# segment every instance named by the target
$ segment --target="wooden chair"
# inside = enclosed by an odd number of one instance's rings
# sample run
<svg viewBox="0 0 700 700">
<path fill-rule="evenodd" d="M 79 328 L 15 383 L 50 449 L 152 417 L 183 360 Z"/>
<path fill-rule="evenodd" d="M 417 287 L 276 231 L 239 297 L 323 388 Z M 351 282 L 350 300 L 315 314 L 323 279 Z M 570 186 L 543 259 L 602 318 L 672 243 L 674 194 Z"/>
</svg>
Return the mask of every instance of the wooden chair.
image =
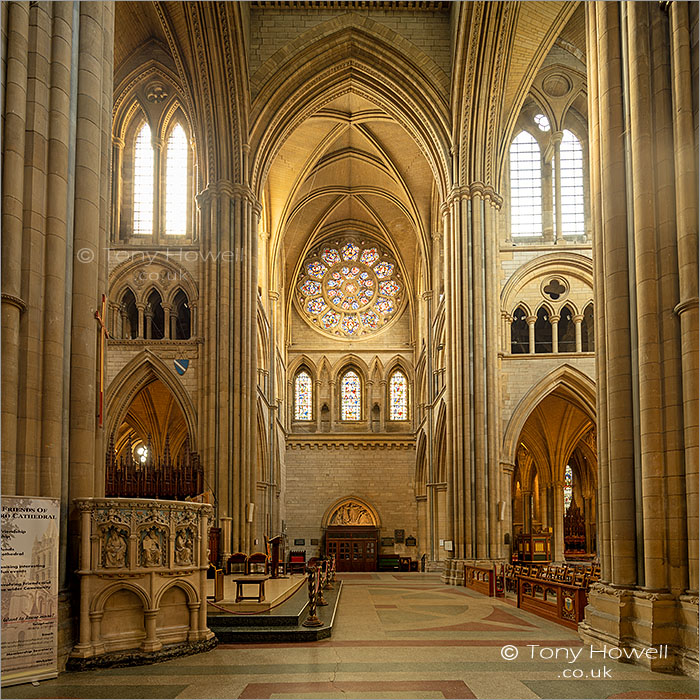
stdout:
<svg viewBox="0 0 700 700">
<path fill-rule="evenodd" d="M 295 573 L 305 573 L 306 565 L 306 554 L 305 550 L 300 550 L 296 551 L 290 551 L 288 566 L 288 572 L 292 574 Z"/>
<path fill-rule="evenodd" d="M 247 558 L 247 555 L 241 552 L 236 552 L 229 557 L 226 564 L 226 573 L 229 574 L 236 573 L 241 574 L 245 574 L 247 570 L 246 562 Z"/>
<path fill-rule="evenodd" d="M 269 560 L 267 556 L 264 552 L 255 552 L 247 557 L 246 564 L 246 574 L 248 575 L 252 573 L 259 573 L 268 574 L 268 568 Z"/>
</svg>

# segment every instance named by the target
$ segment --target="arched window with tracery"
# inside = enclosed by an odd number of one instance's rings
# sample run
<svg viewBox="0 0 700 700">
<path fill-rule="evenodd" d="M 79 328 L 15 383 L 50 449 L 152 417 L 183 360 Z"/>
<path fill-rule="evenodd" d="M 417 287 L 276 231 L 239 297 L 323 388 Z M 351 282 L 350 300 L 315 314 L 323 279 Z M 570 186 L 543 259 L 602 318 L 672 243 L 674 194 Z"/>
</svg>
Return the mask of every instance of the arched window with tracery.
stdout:
<svg viewBox="0 0 700 700">
<path fill-rule="evenodd" d="M 542 236 L 542 181 L 540 148 L 534 137 L 523 129 L 512 142 L 510 148 L 510 207 L 511 237 Z"/>
<path fill-rule="evenodd" d="M 194 238 L 194 195 L 197 185 L 193 126 L 182 108 L 179 98 L 171 98 L 175 87 L 163 86 L 162 99 L 153 100 L 146 109 L 140 102 L 140 87 L 130 86 L 135 94 L 130 97 L 117 100 L 120 106 L 115 116 L 113 138 L 113 199 L 115 203 L 113 241 L 146 245 L 169 245 L 175 238 L 184 242 Z"/>
<path fill-rule="evenodd" d="M 575 323 L 573 319 L 574 314 L 568 305 L 564 305 L 559 312 L 558 332 L 557 330 L 558 340 L 558 352 L 565 353 L 571 353 L 576 351 L 576 342 Z"/>
<path fill-rule="evenodd" d="M 162 298 L 158 291 L 154 290 L 149 294 L 145 312 L 146 332 L 146 339 L 159 340 L 164 338 L 164 310 L 162 306 Z"/>
<path fill-rule="evenodd" d="M 361 394 L 362 388 L 360 377 L 356 371 L 350 369 L 343 374 L 340 381 L 340 398 L 341 420 L 346 421 L 357 421 L 361 420 L 362 414 L 362 398 Z"/>
<path fill-rule="evenodd" d="M 306 369 L 302 369 L 297 373 L 294 384 L 294 418 L 298 421 L 311 421 L 313 418 L 313 388 L 311 376 Z"/>
<path fill-rule="evenodd" d="M 176 123 L 169 136 L 166 147 L 165 200 L 165 235 L 183 236 L 187 235 L 188 185 L 188 144 L 185 132 L 180 123 Z"/>
<path fill-rule="evenodd" d="M 584 352 L 593 352 L 595 348 L 594 341 L 594 311 L 593 304 L 589 303 L 584 310 L 583 317 L 581 324 L 581 350 Z"/>
<path fill-rule="evenodd" d="M 397 369 L 392 373 L 389 383 L 389 420 L 394 421 L 403 421 L 408 420 L 408 381 L 405 375 L 401 370 Z"/>
<path fill-rule="evenodd" d="M 145 122 L 138 131 L 134 145 L 133 186 L 133 235 L 152 235 L 153 231 L 154 179 L 154 156 L 150 126 Z"/>
<path fill-rule="evenodd" d="M 525 354 L 530 352 L 529 345 L 529 327 L 527 321 L 527 314 L 522 307 L 518 307 L 513 314 L 513 320 L 511 324 L 511 354 Z"/>
<path fill-rule="evenodd" d="M 191 311 L 187 296 L 184 291 L 180 289 L 176 294 L 173 300 L 173 310 L 170 319 L 171 328 L 170 339 L 185 340 L 191 338 Z"/>
<path fill-rule="evenodd" d="M 121 338 L 126 339 L 134 339 L 138 337 L 138 309 L 136 305 L 136 300 L 134 294 L 131 289 L 127 289 L 122 296 L 120 307 L 121 323 Z"/>
<path fill-rule="evenodd" d="M 542 306 L 538 311 L 535 323 L 535 353 L 552 353 L 552 325 L 549 317 L 549 313 L 546 307 Z"/>
</svg>

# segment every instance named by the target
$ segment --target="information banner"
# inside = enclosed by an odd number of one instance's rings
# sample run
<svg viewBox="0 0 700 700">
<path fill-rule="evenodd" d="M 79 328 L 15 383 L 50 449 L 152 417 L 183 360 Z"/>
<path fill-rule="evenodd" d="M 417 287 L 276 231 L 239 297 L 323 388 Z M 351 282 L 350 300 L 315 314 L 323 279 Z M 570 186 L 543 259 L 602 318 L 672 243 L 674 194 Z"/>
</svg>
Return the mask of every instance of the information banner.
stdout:
<svg viewBox="0 0 700 700">
<path fill-rule="evenodd" d="M 1 658 L 2 686 L 35 681 L 57 676 L 57 634 L 59 530 L 59 500 L 39 497 L 1 497 L 1 599 L 2 621 Z"/>
</svg>

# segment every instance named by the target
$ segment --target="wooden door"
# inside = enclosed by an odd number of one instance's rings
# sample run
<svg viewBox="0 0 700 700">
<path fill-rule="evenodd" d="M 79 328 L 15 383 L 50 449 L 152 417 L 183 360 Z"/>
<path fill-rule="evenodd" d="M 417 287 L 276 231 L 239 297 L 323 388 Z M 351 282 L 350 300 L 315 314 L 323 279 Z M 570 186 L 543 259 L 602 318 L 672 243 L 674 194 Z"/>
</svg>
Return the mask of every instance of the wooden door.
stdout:
<svg viewBox="0 0 700 700">
<path fill-rule="evenodd" d="M 353 533 L 351 537 L 344 533 L 327 534 L 326 541 L 326 551 L 328 555 L 336 555 L 336 571 L 341 572 L 354 572 L 375 571 L 377 564 L 377 536 L 369 533 Z"/>
</svg>

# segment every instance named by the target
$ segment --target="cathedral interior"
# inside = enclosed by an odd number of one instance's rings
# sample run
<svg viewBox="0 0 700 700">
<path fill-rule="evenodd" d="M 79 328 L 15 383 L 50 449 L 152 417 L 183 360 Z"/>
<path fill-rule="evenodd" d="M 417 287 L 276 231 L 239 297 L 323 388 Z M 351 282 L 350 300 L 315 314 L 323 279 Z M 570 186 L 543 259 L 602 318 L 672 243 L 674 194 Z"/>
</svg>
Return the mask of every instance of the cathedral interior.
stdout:
<svg viewBox="0 0 700 700">
<path fill-rule="evenodd" d="M 362 639 L 363 595 L 379 597 L 376 639 L 424 639 L 426 663 L 464 642 L 484 656 L 463 691 L 441 685 L 453 672 L 408 671 L 406 660 L 384 658 L 389 674 L 357 672 L 344 691 L 318 669 L 303 686 L 277 668 L 275 682 L 205 689 L 219 697 L 421 697 L 564 697 L 558 685 L 524 686 L 510 665 L 509 686 L 496 683 L 498 639 L 665 651 L 639 660 L 604 697 L 682 697 L 698 664 L 698 4 L 689 2 L 472 1 L 27 2 L 2 2 L 2 497 L 46 497 L 59 501 L 57 549 L 57 668 L 105 660 L 135 649 L 147 657 L 178 646 L 211 649 L 209 571 L 229 573 L 236 556 L 275 550 L 281 564 L 332 559 L 344 589 L 338 604 L 338 645 Z M 503 572 L 528 561 L 550 563 L 585 575 L 585 594 L 567 631 L 551 622 L 518 637 L 521 594 L 494 612 L 469 587 L 470 571 Z M 446 595 L 471 606 L 449 628 L 429 617 Z M 72 682 L 57 694 L 7 697 L 86 697 L 98 682 Z M 432 599 L 421 610 L 400 606 L 410 587 Z M 237 649 L 226 644 L 181 663 L 220 654 L 235 665 Z M 164 697 L 198 697 L 195 680 L 183 684 Z M 587 684 L 565 697 L 589 697 Z"/>
</svg>

